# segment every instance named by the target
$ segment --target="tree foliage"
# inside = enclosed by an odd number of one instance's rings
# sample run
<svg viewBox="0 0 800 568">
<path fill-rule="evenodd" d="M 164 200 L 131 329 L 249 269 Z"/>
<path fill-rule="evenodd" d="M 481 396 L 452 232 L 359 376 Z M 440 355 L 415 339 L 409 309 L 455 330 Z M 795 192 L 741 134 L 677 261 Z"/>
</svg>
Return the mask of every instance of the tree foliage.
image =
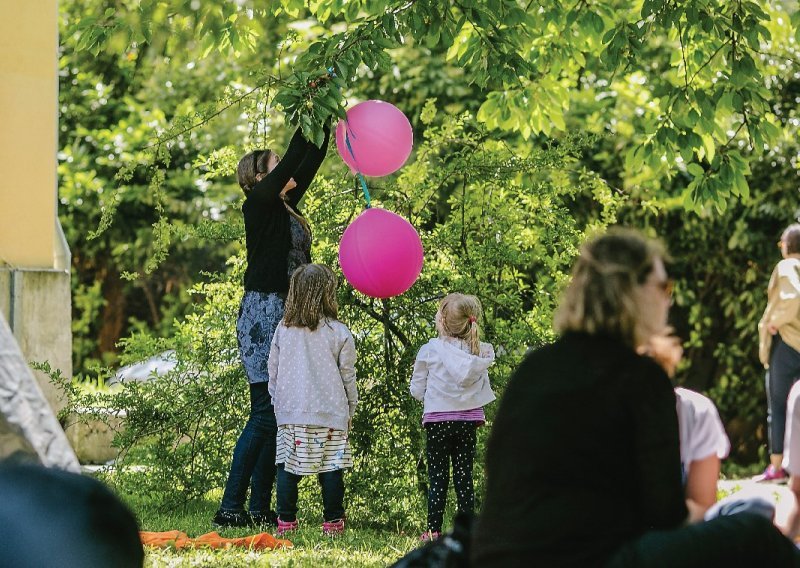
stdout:
<svg viewBox="0 0 800 568">
<path fill-rule="evenodd" d="M 356 496 L 391 490 L 399 498 L 420 457 L 419 411 L 405 391 L 415 349 L 431 335 L 435 299 L 450 289 L 478 294 L 487 307 L 487 338 L 502 348 L 494 378 L 499 389 L 526 349 L 549 340 L 553 305 L 583 236 L 620 220 L 664 237 L 675 258 L 671 271 L 679 279 L 673 317 L 688 350 L 680 381 L 713 394 L 732 433 L 736 458 L 752 461 L 763 438 L 763 385 L 755 350 L 755 328 L 774 256 L 773 242 L 783 226 L 797 217 L 797 7 L 795 2 L 700 0 L 579 0 L 575 2 L 494 0 L 283 0 L 274 3 L 167 0 L 73 0 L 63 3 L 61 200 L 75 261 L 77 361 L 81 367 L 132 329 L 153 329 L 126 342 L 128 359 L 173 345 L 187 360 L 163 392 L 201 404 L 213 392 L 219 421 L 172 412 L 157 387 L 105 402 L 120 406 L 161 405 L 134 415 L 144 426 L 120 441 L 126 448 L 153 435 L 152 459 L 163 468 L 160 480 L 179 479 L 186 496 L 219 485 L 241 416 L 243 384 L 229 358 L 238 286 L 236 269 L 204 285 L 198 272 L 224 270 L 223 260 L 241 249 L 240 195 L 231 175 L 238 157 L 251 147 L 281 148 L 295 126 L 318 142 L 322 124 L 359 100 L 378 98 L 392 102 L 407 113 L 415 129 L 416 153 L 397 177 L 370 181 L 376 201 L 406 216 L 421 230 L 427 260 L 420 281 L 403 297 L 385 302 L 371 301 L 345 287 L 340 291 L 343 317 L 360 338 L 359 385 L 367 395 L 354 432 L 359 454 Z M 330 158 L 304 205 L 315 230 L 315 258 L 335 266 L 338 237 L 363 204 L 343 165 Z M 94 344 L 99 312 L 117 309 L 123 298 L 147 297 L 148 310 L 120 309 L 122 321 L 100 350 Z M 175 292 L 195 284 L 191 318 L 172 321 L 189 303 Z M 193 462 L 192 477 L 172 471 Z M 163 343 L 149 339 L 150 333 L 173 337 Z M 197 347 L 206 334 L 217 343 Z"/>
<path fill-rule="evenodd" d="M 770 106 L 772 77 L 795 63 L 798 12 L 777 3 L 735 0 L 648 0 L 632 3 L 609 0 L 579 1 L 569 7 L 558 1 L 521 2 L 516 0 L 400 1 L 283 0 L 265 8 L 246 2 L 213 4 L 187 3 L 181 0 L 147 0 L 121 18 L 114 14 L 84 17 L 76 22 L 77 48 L 99 53 L 110 46 L 127 49 L 153 44 L 179 50 L 193 36 L 202 38 L 203 56 L 219 53 L 237 56 L 258 49 L 262 23 L 277 18 L 308 18 L 324 27 L 326 32 L 302 42 L 288 39 L 287 54 L 294 57 L 290 74 L 279 73 L 268 83 L 275 88 L 273 103 L 281 105 L 312 139 L 321 139 L 321 125 L 329 115 L 343 116 L 342 91 L 367 70 L 386 72 L 395 64 L 392 53 L 407 43 L 427 48 L 465 71 L 464 80 L 482 87 L 478 119 L 499 132 L 519 132 L 524 140 L 566 131 L 566 117 L 584 91 L 610 86 L 604 93 L 614 105 L 614 83 L 631 82 L 638 86 L 639 100 L 632 113 L 614 117 L 633 129 L 634 135 L 620 150 L 626 152 L 626 173 L 637 173 L 640 185 L 688 171 L 692 181 L 680 192 L 688 208 L 711 204 L 723 210 L 729 196 L 747 198 L 750 190 L 746 179 L 749 163 L 781 140 L 781 129 Z M 330 68 L 338 75 L 332 82 L 311 82 Z"/>
<path fill-rule="evenodd" d="M 397 179 L 375 190 L 375 202 L 403 213 L 418 224 L 427 254 L 422 278 L 403 296 L 388 300 L 367 299 L 345 284 L 339 289 L 340 315 L 357 339 L 360 401 L 351 438 L 358 463 L 349 482 L 352 506 L 369 510 L 377 522 L 392 523 L 406 518 L 409 507 L 418 508 L 423 498 L 409 491 L 409 483 L 425 486 L 420 420 L 422 408 L 407 394 L 411 366 L 418 348 L 435 334 L 434 316 L 439 298 L 452 289 L 477 295 L 485 305 L 484 335 L 497 346 L 498 360 L 491 374 L 498 392 L 528 346 L 551 340 L 550 322 L 555 291 L 566 276 L 575 249 L 587 230 L 600 230 L 613 217 L 617 202 L 605 193 L 605 186 L 576 163 L 585 140 L 571 140 L 520 161 L 502 144 L 492 140 L 470 115 L 443 118 L 430 103 L 425 115 L 429 124 L 415 160 Z M 246 385 L 236 349 L 235 320 L 241 292 L 242 256 L 231 259 L 233 269 L 217 281 L 195 284 L 192 293 L 206 297 L 167 339 L 143 332 L 126 340 L 124 361 L 136 361 L 169 348 L 177 350 L 178 367 L 166 376 L 147 383 L 125 383 L 118 392 L 84 394 L 73 388 L 73 406 L 104 407 L 127 412 L 126 427 L 116 440 L 123 450 L 116 482 L 153 493 L 166 504 L 200 496 L 223 483 L 233 445 L 246 413 Z M 314 259 L 335 266 L 340 234 L 363 205 L 347 180 L 319 180 L 305 205 L 316 235 Z M 600 217 L 587 225 L 574 219 L 567 205 L 578 195 L 597 192 Z M 150 466 L 146 471 L 125 468 L 144 459 Z M 562 175 L 561 169 L 567 163 L 577 166 L 574 175 Z M 374 496 L 382 495 L 383 511 L 375 511 Z M 442 183 L 456 188 L 449 196 L 440 192 Z M 449 210 L 443 220 L 432 202 Z M 528 213 L 533 209 L 541 211 L 534 220 Z"/>
</svg>

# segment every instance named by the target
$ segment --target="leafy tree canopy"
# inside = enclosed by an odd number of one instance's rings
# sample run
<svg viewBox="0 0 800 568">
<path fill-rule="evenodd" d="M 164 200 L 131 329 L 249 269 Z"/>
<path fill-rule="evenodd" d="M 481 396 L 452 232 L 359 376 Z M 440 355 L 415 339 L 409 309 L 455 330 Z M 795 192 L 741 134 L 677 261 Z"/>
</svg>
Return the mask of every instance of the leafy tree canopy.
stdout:
<svg viewBox="0 0 800 568">
<path fill-rule="evenodd" d="M 375 408 L 410 409 L 404 392 L 408 359 L 429 331 L 432 298 L 447 288 L 476 292 L 492 306 L 490 337 L 512 348 L 500 374 L 505 377 L 527 347 L 549 339 L 552 306 L 578 245 L 588 232 L 619 221 L 664 236 L 676 260 L 670 270 L 678 279 L 673 316 L 687 351 L 681 381 L 712 394 L 730 430 L 735 454 L 752 460 L 763 435 L 763 378 L 755 353 L 754 333 L 781 228 L 797 216 L 797 136 L 800 83 L 797 67 L 798 11 L 796 0 L 574 1 L 286 0 L 271 2 L 204 0 L 63 0 L 62 10 L 60 198 L 74 263 L 76 366 L 107 353 L 119 338 L 137 328 L 180 337 L 171 323 L 191 303 L 184 291 L 204 271 L 220 272 L 239 246 L 241 193 L 232 176 L 238 156 L 251 147 L 282 148 L 295 125 L 318 141 L 322 122 L 362 99 L 388 100 L 403 110 L 415 126 L 415 155 L 397 176 L 370 181 L 376 201 L 409 217 L 421 231 L 427 252 L 422 279 L 407 297 L 386 304 L 366 301 L 347 288 L 340 298 L 349 323 L 374 332 L 362 371 L 375 379 Z M 342 164 L 329 158 L 318 181 L 323 198 L 311 191 L 304 208 L 315 228 L 316 258 L 334 264 L 337 237 L 363 204 Z M 201 337 L 215 337 L 215 316 L 194 332 Z M 382 419 L 377 409 L 362 426 L 366 432 Z M 236 283 L 227 289 L 229 311 L 234 310 Z M 194 293 L 202 320 L 205 295 Z M 402 427 L 414 433 L 414 416 Z"/>
<path fill-rule="evenodd" d="M 415 54 L 462 70 L 465 83 L 477 85 L 478 119 L 500 135 L 519 132 L 522 140 L 564 133 L 571 113 L 581 114 L 586 103 L 600 101 L 586 126 L 617 138 L 631 186 L 652 192 L 678 173 L 688 173 L 690 182 L 676 189 L 687 208 L 698 209 L 710 204 L 723 211 L 730 196 L 745 198 L 751 193 L 747 181 L 751 161 L 781 143 L 783 133 L 771 103 L 770 90 L 781 75 L 795 68 L 799 15 L 793 2 L 706 0 L 575 1 L 455 0 L 444 3 L 437 0 L 282 0 L 265 7 L 255 1 L 207 2 L 176 0 L 145 0 L 78 17 L 73 23 L 77 50 L 122 52 L 133 58 L 147 45 L 181 60 L 187 56 L 237 58 L 262 54 L 266 34 L 281 47 L 275 57 L 252 60 L 250 88 L 266 90 L 272 104 L 283 107 L 291 123 L 300 125 L 310 138 L 321 141 L 321 125 L 330 115 L 343 116 L 347 97 L 363 94 L 353 84 L 359 78 L 397 72 L 406 66 L 402 60 Z M 167 141 L 187 124 L 179 117 L 157 140 Z M 313 81 L 331 69 L 337 74 L 331 81 Z"/>
</svg>

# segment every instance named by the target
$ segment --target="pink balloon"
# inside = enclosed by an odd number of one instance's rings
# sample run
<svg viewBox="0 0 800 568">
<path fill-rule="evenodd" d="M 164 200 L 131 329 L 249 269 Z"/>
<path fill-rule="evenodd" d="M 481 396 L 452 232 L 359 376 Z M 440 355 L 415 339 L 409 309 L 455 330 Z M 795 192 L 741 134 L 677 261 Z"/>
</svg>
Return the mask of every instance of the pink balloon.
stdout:
<svg viewBox="0 0 800 568">
<path fill-rule="evenodd" d="M 340 121 L 336 130 L 336 139 L 337 149 L 341 157 L 350 168 L 367 176 L 378 177 L 389 175 L 402 167 L 411 153 L 413 142 L 413 132 L 409 121 L 399 109 L 390 103 L 376 100 L 369 100 L 358 104 L 347 111 L 347 121 Z M 345 138 L 346 132 L 352 152 L 348 149 Z"/>
<path fill-rule="evenodd" d="M 411 287 L 421 272 L 423 261 L 423 249 L 419 235 L 412 225 L 402 217 L 392 212 L 378 208 L 369 208 L 360 214 L 345 230 L 340 242 L 339 261 L 344 275 L 354 288 L 367 295 L 378 298 L 387 298 L 401 294 Z"/>
</svg>

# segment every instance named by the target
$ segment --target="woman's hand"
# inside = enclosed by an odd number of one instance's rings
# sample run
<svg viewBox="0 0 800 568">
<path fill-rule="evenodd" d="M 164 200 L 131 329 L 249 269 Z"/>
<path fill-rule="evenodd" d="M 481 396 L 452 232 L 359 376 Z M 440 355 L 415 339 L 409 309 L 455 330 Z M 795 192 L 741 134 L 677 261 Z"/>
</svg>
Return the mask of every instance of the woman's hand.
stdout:
<svg viewBox="0 0 800 568">
<path fill-rule="evenodd" d="M 772 335 L 776 335 L 778 331 L 778 329 L 775 325 L 771 324 L 767 324 L 767 331 Z"/>
</svg>

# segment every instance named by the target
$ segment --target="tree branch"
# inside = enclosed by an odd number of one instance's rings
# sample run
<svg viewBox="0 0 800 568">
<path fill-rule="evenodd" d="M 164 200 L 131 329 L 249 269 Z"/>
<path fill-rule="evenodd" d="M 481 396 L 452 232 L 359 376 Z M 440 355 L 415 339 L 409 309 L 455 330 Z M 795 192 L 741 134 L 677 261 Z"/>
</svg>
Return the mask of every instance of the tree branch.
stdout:
<svg viewBox="0 0 800 568">
<path fill-rule="evenodd" d="M 390 319 L 385 319 L 383 314 L 378 312 L 371 306 L 367 304 L 354 295 L 351 299 L 353 305 L 357 306 L 377 322 L 384 324 L 389 331 L 396 336 L 404 347 L 404 348 L 408 348 L 411 346 L 411 342 L 404 332 Z"/>
<path fill-rule="evenodd" d="M 178 132 L 158 141 L 145 146 L 142 150 L 146 150 L 155 147 L 159 146 L 197 128 L 209 122 L 233 106 L 239 103 L 249 97 L 254 93 L 266 86 L 271 86 L 281 81 L 271 76 L 268 79 L 216 111 L 202 120 Z"/>
</svg>

